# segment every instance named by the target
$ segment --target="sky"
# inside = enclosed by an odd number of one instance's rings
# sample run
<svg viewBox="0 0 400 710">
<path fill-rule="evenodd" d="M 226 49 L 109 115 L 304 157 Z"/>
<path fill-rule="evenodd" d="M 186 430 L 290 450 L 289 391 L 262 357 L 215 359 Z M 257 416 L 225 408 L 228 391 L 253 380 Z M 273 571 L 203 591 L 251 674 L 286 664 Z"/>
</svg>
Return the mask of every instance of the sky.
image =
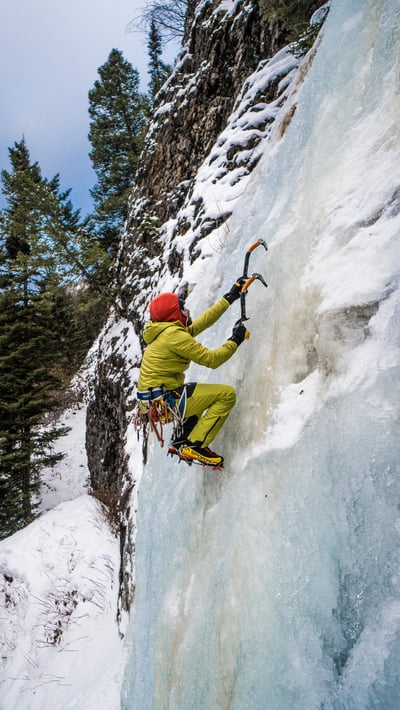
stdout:
<svg viewBox="0 0 400 710">
<path fill-rule="evenodd" d="M 81 208 L 83 215 L 90 211 L 92 206 L 89 190 L 94 185 L 96 177 L 88 157 L 90 146 L 87 137 L 89 128 L 88 107 L 88 92 L 98 77 L 97 70 L 106 60 L 112 48 L 120 49 L 126 58 L 140 72 L 142 92 L 147 90 L 147 37 L 141 33 L 127 31 L 127 26 L 147 0 L 71 0 L 67 3 L 59 0 L 0 0 L 0 170 L 9 169 L 8 148 L 24 136 L 33 161 L 38 161 L 44 176 L 50 178 L 59 172 L 62 189 L 72 188 L 71 199 L 75 208 Z M 0 207 L 4 207 L 4 198 L 0 197 Z"/>
<path fill-rule="evenodd" d="M 269 241 L 269 252 L 257 249 L 250 263 L 268 278 L 268 291 L 255 283 L 248 293 L 251 338 L 224 367 L 227 380 L 238 386 L 237 409 L 225 426 L 226 472 L 218 478 L 169 461 L 153 436 L 145 471 L 141 465 L 141 443 L 128 427 L 126 451 L 132 486 L 132 512 L 141 500 L 136 541 L 135 633 L 127 637 L 137 656 L 124 657 L 115 622 L 120 547 L 99 515 L 96 499 L 86 495 L 85 408 L 67 413 L 62 422 L 70 427 L 66 457 L 43 481 L 43 514 L 25 529 L 0 542 L 0 570 L 4 581 L 0 633 L 3 644 L 3 707 L 36 710 L 53 707 L 80 710 L 121 710 L 119 690 L 123 668 L 136 671 L 127 691 L 135 694 L 136 707 L 162 706 L 154 696 L 181 698 L 186 691 L 186 707 L 194 707 L 205 687 L 209 697 L 246 696 L 251 686 L 254 698 L 276 697 L 280 707 L 291 707 L 294 694 L 305 707 L 324 704 L 365 707 L 367 697 L 377 698 L 376 707 L 389 708 L 398 687 L 399 574 L 396 566 L 399 529 L 398 490 L 398 377 L 399 247 L 400 215 L 396 204 L 400 159 L 397 81 L 400 60 L 392 24 L 385 16 L 377 24 L 373 6 L 364 14 L 342 2 L 303 85 L 295 74 L 291 85 L 281 78 L 281 88 L 289 98 L 276 116 L 275 133 L 294 104 L 298 108 L 284 137 L 259 144 L 261 158 L 253 175 L 241 177 L 248 191 L 234 206 L 228 243 L 213 250 L 209 235 L 197 244 L 203 255 L 192 261 L 184 250 L 183 277 L 197 284 L 190 297 L 200 306 L 208 305 L 218 283 L 222 294 L 232 275 L 240 272 L 246 247 L 260 235 Z M 102 340 L 101 359 L 126 351 L 123 376 L 135 377 L 139 343 L 131 322 L 115 322 Z M 238 139 L 237 126 L 247 126 L 252 143 L 255 100 L 263 78 L 276 76 L 277 62 L 262 64 L 246 87 L 254 94 L 245 113 L 246 94 L 226 130 L 226 155 Z M 205 199 L 224 180 L 227 203 L 236 187 L 211 155 L 195 181 L 206 189 Z M 357 626 L 361 628 L 337 682 L 337 658 L 342 638 L 351 638 Z M 226 338 L 227 321 L 221 318 L 205 341 L 212 346 Z M 366 328 L 372 304 L 379 305 Z M 344 36 L 344 52 L 336 52 Z"/>
</svg>

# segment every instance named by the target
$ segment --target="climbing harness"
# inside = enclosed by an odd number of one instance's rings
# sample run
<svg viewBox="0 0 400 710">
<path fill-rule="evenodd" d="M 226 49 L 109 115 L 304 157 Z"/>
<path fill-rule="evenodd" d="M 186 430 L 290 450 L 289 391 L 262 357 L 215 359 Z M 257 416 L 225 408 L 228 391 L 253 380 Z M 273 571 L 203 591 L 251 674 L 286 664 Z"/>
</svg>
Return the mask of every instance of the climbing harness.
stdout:
<svg viewBox="0 0 400 710">
<path fill-rule="evenodd" d="M 267 284 L 262 275 L 258 273 L 254 273 L 249 276 L 248 273 L 250 255 L 257 247 L 262 246 L 268 251 L 268 247 L 265 241 L 260 239 L 250 245 L 246 252 L 244 263 L 244 266 L 242 278 L 246 280 L 242 287 L 240 296 L 241 312 L 241 316 L 240 320 L 243 322 L 249 319 L 246 313 L 246 295 L 249 287 L 255 280 L 259 280 L 267 288 Z"/>
<path fill-rule="evenodd" d="M 163 448 L 164 445 L 164 433 L 163 428 L 165 424 L 173 423 L 173 437 L 178 438 L 180 433 L 183 429 L 187 397 L 186 386 L 169 391 L 163 386 L 156 388 L 151 388 L 145 391 L 137 391 L 137 399 L 140 401 L 136 408 L 134 416 L 134 424 L 139 441 L 141 429 L 145 437 L 149 425 Z"/>
</svg>

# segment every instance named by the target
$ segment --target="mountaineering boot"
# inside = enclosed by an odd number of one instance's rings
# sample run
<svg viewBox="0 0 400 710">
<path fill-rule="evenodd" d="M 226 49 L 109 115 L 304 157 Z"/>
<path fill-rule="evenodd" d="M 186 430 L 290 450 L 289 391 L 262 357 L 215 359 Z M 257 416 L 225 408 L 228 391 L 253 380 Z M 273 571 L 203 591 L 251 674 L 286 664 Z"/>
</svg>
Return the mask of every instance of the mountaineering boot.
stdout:
<svg viewBox="0 0 400 710">
<path fill-rule="evenodd" d="M 173 436 L 171 441 L 171 445 L 178 448 L 188 440 L 190 433 L 198 421 L 198 416 L 192 415 L 184 420 L 183 425 L 179 429 Z"/>
<path fill-rule="evenodd" d="M 198 416 L 193 415 L 184 420 L 183 425 L 175 432 L 171 439 L 168 453 L 172 455 L 174 454 L 178 454 L 180 449 L 182 445 L 186 443 L 191 431 L 196 424 L 198 420 Z"/>
<path fill-rule="evenodd" d="M 191 460 L 214 466 L 220 466 L 223 462 L 223 457 L 213 452 L 207 447 L 202 448 L 199 442 L 193 442 L 187 441 L 179 448 L 180 456 L 186 460 L 186 461 Z"/>
</svg>

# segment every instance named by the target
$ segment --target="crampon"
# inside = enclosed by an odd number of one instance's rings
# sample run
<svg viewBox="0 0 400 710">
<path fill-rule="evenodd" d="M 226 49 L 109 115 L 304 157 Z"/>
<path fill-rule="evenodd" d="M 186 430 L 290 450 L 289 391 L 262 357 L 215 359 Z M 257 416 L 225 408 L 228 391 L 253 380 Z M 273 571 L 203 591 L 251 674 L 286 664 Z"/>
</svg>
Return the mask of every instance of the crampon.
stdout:
<svg viewBox="0 0 400 710">
<path fill-rule="evenodd" d="M 182 461 L 186 463 L 190 466 L 193 464 L 198 465 L 209 468 L 211 468 L 216 471 L 223 470 L 223 460 L 217 464 L 212 462 L 208 462 L 204 460 L 200 460 L 191 456 L 182 454 L 180 450 L 171 444 L 168 450 L 168 455 L 177 456 L 180 462 Z"/>
</svg>

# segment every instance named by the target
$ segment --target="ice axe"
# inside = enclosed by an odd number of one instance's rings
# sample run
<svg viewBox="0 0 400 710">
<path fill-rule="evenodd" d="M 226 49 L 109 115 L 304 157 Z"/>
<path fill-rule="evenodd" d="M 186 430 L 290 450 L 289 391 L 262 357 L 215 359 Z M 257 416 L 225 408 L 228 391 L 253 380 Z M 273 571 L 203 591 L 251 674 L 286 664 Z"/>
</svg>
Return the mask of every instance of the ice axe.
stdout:
<svg viewBox="0 0 400 710">
<path fill-rule="evenodd" d="M 265 241 L 260 239 L 250 245 L 246 252 L 244 264 L 244 268 L 242 278 L 246 280 L 242 287 L 240 296 L 241 308 L 241 322 L 248 320 L 248 316 L 246 314 L 246 300 L 245 300 L 248 288 L 256 280 L 261 281 L 266 288 L 267 284 L 262 275 L 258 273 L 253 273 L 250 277 L 248 274 L 249 261 L 251 253 L 259 246 L 263 246 L 267 252 L 269 250 Z"/>
</svg>

